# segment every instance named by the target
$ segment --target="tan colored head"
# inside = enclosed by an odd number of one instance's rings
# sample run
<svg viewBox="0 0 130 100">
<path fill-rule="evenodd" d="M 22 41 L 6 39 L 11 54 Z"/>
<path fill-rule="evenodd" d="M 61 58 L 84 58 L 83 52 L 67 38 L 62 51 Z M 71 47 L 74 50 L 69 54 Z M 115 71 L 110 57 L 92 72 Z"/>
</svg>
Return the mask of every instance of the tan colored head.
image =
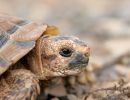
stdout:
<svg viewBox="0 0 130 100">
<path fill-rule="evenodd" d="M 31 62 L 33 67 L 32 68 L 33 72 L 38 74 L 41 79 L 45 79 L 43 78 L 48 77 L 63 76 L 76 74 L 82 71 L 87 66 L 89 59 L 90 50 L 88 46 L 83 42 L 77 38 L 75 37 L 57 36 L 42 36 L 37 43 L 36 48 L 32 51 L 35 52 L 37 56 L 33 57 L 33 63 Z"/>
</svg>

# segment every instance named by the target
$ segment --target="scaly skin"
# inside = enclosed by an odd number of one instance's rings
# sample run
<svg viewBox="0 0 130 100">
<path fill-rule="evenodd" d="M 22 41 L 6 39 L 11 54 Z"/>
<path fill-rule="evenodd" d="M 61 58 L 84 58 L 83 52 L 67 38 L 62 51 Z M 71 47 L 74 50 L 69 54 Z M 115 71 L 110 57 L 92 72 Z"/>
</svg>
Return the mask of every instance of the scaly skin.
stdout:
<svg viewBox="0 0 130 100">
<path fill-rule="evenodd" d="M 36 100 L 37 96 L 40 92 L 39 85 L 39 81 L 42 80 L 46 80 L 49 78 L 51 78 L 59 76 L 65 76 L 70 75 L 77 74 L 87 67 L 87 63 L 88 65 L 89 53 L 90 53 L 89 48 L 86 44 L 77 38 L 75 37 L 55 36 L 43 36 L 37 40 L 35 48 L 27 55 L 21 60 L 16 64 L 11 67 L 13 69 L 11 69 L 6 72 L 1 76 L 0 85 L 0 100 Z"/>
<path fill-rule="evenodd" d="M 1 81 L 0 82 L 0 100 L 36 100 L 37 95 L 40 93 L 40 90 L 38 82 L 39 82 L 38 78 L 31 72 L 25 69 L 18 69 L 14 70 L 10 70 L 9 72 L 5 73 L 6 75 L 2 77 Z"/>
</svg>

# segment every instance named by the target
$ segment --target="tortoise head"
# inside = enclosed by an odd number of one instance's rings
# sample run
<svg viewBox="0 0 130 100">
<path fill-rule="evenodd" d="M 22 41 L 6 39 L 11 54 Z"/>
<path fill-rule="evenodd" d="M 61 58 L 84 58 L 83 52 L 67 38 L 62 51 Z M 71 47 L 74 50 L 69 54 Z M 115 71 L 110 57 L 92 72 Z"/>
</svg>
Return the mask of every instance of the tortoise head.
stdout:
<svg viewBox="0 0 130 100">
<path fill-rule="evenodd" d="M 44 79 L 45 77 L 49 77 L 64 76 L 76 74 L 80 72 L 84 69 L 85 69 L 88 63 L 89 59 L 90 50 L 88 46 L 82 41 L 75 37 L 57 36 L 42 36 L 37 43 L 36 47 L 34 51 L 39 55 L 36 59 L 35 57 L 35 62 L 37 61 L 39 63 L 37 67 L 36 66 L 32 67 L 34 72 L 38 74 L 41 79 Z"/>
</svg>

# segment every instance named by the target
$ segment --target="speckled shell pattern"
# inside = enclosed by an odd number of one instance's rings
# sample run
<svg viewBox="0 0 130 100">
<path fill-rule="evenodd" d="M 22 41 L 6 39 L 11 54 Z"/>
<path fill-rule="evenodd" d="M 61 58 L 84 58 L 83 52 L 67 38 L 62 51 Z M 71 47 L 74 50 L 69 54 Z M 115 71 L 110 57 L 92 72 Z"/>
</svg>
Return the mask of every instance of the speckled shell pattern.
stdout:
<svg viewBox="0 0 130 100">
<path fill-rule="evenodd" d="M 4 73 L 11 65 L 16 63 L 18 60 L 24 56 L 35 47 L 35 43 L 37 39 L 41 36 L 46 29 L 47 27 L 47 25 L 45 25 L 33 22 L 29 22 L 25 20 L 18 17 L 10 16 L 6 14 L 0 13 L 0 75 Z"/>
</svg>

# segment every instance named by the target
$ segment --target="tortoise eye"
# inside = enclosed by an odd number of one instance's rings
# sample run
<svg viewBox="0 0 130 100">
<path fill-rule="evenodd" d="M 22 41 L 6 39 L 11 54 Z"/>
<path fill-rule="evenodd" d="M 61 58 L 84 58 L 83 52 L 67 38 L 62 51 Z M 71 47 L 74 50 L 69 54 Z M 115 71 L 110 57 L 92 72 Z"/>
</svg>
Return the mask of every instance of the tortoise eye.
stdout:
<svg viewBox="0 0 130 100">
<path fill-rule="evenodd" d="M 61 56 L 66 57 L 70 57 L 72 54 L 72 50 L 69 48 L 62 48 L 59 53 Z"/>
</svg>

